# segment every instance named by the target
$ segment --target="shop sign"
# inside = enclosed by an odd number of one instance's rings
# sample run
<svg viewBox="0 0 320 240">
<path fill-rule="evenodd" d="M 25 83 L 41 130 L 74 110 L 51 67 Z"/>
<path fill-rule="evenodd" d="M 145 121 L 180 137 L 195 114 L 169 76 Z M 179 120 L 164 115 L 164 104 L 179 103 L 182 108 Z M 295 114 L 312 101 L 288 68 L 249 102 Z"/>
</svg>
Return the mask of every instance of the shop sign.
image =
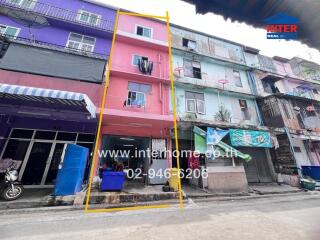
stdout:
<svg viewBox="0 0 320 240">
<path fill-rule="evenodd" d="M 255 147 L 273 148 L 272 147 L 272 142 L 271 137 L 269 132 L 259 131 L 248 130 L 234 129 L 229 129 L 231 144 L 233 146 Z"/>
<path fill-rule="evenodd" d="M 207 130 L 207 144 L 210 144 L 215 145 L 219 143 L 229 132 L 228 130 L 218 130 L 208 127 Z"/>
</svg>

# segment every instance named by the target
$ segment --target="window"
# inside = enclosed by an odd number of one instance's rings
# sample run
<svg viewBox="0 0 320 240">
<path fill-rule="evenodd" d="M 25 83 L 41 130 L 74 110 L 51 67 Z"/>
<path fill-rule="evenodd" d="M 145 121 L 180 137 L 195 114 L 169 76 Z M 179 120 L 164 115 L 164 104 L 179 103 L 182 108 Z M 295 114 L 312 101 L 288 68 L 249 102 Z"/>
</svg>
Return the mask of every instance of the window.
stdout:
<svg viewBox="0 0 320 240">
<path fill-rule="evenodd" d="M 150 28 L 137 25 L 136 28 L 136 33 L 137 35 L 149 38 L 153 37 L 152 36 L 152 29 Z"/>
<path fill-rule="evenodd" d="M 239 87 L 243 87 L 241 79 L 240 72 L 236 70 L 233 70 L 233 78 L 235 86 Z"/>
<path fill-rule="evenodd" d="M 301 148 L 296 146 L 293 147 L 294 151 L 295 152 L 301 152 Z"/>
<path fill-rule="evenodd" d="M 130 106 L 145 107 L 146 105 L 146 94 L 149 94 L 151 91 L 151 85 L 147 84 L 143 84 L 131 82 L 129 82 L 128 87 L 128 97 L 125 103 L 126 106 Z"/>
<path fill-rule="evenodd" d="M 132 65 L 137 66 L 138 66 L 139 62 L 139 60 L 144 60 L 148 61 L 148 57 L 141 56 L 134 54 L 132 58 Z"/>
<path fill-rule="evenodd" d="M 204 94 L 202 93 L 190 92 L 186 91 L 185 93 L 186 101 L 186 111 L 189 112 L 203 114 L 205 114 L 205 107 Z"/>
<path fill-rule="evenodd" d="M 183 37 L 182 42 L 183 47 L 186 47 L 191 50 L 195 50 L 196 48 L 196 41 L 191 40 L 184 38 Z"/>
<path fill-rule="evenodd" d="M 14 38 L 17 37 L 20 31 L 20 29 L 18 28 L 8 26 L 4 25 L 0 25 L 0 34 L 3 35 L 4 35 L 10 38 Z"/>
<path fill-rule="evenodd" d="M 95 38 L 79 34 L 74 33 L 70 33 L 69 38 L 67 44 L 67 48 L 73 49 L 86 52 L 93 52 L 95 45 Z"/>
<path fill-rule="evenodd" d="M 81 22 L 90 24 L 91 25 L 99 25 L 101 17 L 100 15 L 89 12 L 83 10 L 79 10 L 77 17 L 77 20 Z"/>
<path fill-rule="evenodd" d="M 35 0 L 7 0 L 8 3 L 19 6 L 23 8 L 27 8 L 30 9 L 34 8 L 35 5 L 37 1 Z"/>
<path fill-rule="evenodd" d="M 184 59 L 184 76 L 189 77 L 200 79 L 202 79 L 201 68 L 200 62 L 187 59 Z"/>
<path fill-rule="evenodd" d="M 251 118 L 249 110 L 247 105 L 247 101 L 242 99 L 239 99 L 239 104 L 241 109 L 242 115 L 244 120 L 250 120 Z"/>
</svg>

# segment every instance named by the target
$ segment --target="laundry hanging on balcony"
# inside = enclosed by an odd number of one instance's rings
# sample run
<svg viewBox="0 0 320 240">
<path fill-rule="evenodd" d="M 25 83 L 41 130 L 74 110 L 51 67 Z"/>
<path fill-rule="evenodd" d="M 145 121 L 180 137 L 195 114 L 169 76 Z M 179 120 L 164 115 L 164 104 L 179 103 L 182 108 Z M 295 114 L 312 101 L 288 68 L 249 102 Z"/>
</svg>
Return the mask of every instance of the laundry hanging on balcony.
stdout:
<svg viewBox="0 0 320 240">
<path fill-rule="evenodd" d="M 140 72 L 144 74 L 148 74 L 150 75 L 152 74 L 153 66 L 153 62 L 151 61 L 149 61 L 145 59 L 139 59 L 138 64 Z"/>
</svg>

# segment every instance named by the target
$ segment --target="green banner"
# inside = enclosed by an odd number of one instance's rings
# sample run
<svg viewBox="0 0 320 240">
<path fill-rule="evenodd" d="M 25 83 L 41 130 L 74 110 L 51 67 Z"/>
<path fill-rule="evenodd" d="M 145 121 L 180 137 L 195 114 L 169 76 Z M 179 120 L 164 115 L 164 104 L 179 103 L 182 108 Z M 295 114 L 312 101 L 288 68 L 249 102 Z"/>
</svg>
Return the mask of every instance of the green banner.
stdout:
<svg viewBox="0 0 320 240">
<path fill-rule="evenodd" d="M 207 150 L 206 138 L 201 136 L 197 134 L 194 134 L 195 150 L 196 151 L 200 153 L 205 154 Z"/>
<path fill-rule="evenodd" d="M 229 130 L 231 145 L 234 146 L 257 147 L 272 148 L 272 142 L 271 137 L 269 132 L 261 131 L 246 130 L 236 129 L 230 129 L 230 132 Z"/>
</svg>

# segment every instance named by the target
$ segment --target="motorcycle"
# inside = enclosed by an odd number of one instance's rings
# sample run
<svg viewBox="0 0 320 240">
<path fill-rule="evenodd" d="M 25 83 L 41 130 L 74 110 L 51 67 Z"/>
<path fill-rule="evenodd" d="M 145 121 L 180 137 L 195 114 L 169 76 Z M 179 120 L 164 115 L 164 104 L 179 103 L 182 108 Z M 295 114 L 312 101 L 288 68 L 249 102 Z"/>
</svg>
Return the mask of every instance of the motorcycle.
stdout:
<svg viewBox="0 0 320 240">
<path fill-rule="evenodd" d="M 21 197 L 23 193 L 24 189 L 21 183 L 17 181 L 18 177 L 18 171 L 13 168 L 15 167 L 10 167 L 6 169 L 4 180 L 0 183 L 0 197 L 4 200 L 8 201 L 12 201 L 17 199 Z"/>
</svg>

